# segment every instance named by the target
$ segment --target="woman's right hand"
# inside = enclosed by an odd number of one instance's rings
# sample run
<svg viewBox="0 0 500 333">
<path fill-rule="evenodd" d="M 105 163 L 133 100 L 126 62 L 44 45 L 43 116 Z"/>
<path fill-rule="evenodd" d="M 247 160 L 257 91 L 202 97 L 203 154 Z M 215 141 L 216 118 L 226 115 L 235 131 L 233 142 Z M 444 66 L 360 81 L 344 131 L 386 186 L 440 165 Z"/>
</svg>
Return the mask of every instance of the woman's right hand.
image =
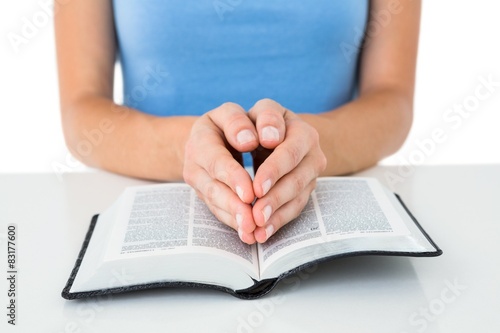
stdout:
<svg viewBox="0 0 500 333">
<path fill-rule="evenodd" d="M 238 231 L 239 236 L 243 242 L 250 244 L 256 243 L 253 233 L 256 227 L 253 218 L 251 204 L 255 198 L 251 177 L 242 165 L 241 153 L 253 151 L 259 145 L 257 132 L 254 125 L 241 106 L 233 103 L 226 103 L 208 112 L 202 116 L 194 123 L 186 145 L 183 172 L 184 180 L 194 188 L 199 198 L 203 200 L 213 214 L 222 222 Z"/>
</svg>

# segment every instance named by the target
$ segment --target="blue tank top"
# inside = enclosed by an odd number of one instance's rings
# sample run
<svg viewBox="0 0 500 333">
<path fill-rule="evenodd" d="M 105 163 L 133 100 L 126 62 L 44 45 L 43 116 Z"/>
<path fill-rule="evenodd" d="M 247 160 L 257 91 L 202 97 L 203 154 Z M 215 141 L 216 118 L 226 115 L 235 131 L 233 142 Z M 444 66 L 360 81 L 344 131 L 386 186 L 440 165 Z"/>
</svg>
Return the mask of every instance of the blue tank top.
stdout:
<svg viewBox="0 0 500 333">
<path fill-rule="evenodd" d="M 351 100 L 356 89 L 359 47 L 365 28 L 368 15 L 368 0 L 325 0 L 309 1 L 285 0 L 114 0 L 113 4 L 120 60 L 122 68 L 124 85 L 124 104 L 150 114 L 163 116 L 176 115 L 200 115 L 226 102 L 235 102 L 247 110 L 257 101 L 263 98 L 272 98 L 294 112 L 318 113 L 333 109 Z"/>
</svg>

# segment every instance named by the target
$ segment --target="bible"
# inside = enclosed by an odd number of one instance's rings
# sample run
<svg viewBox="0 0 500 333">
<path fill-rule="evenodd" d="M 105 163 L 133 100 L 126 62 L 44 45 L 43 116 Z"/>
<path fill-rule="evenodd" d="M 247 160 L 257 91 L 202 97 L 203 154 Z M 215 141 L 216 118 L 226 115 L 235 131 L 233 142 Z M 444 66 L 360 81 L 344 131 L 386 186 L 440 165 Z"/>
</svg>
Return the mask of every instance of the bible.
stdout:
<svg viewBox="0 0 500 333">
<path fill-rule="evenodd" d="M 271 291 L 280 280 L 308 266 L 342 257 L 362 255 L 385 255 L 427 257 L 438 256 L 443 253 L 427 234 L 397 195 L 386 189 L 374 178 L 351 177 L 318 177 L 317 185 L 300 215 L 279 230 L 265 243 L 249 245 L 241 242 L 236 231 L 219 222 L 189 185 L 182 183 L 170 183 L 126 188 L 109 208 L 92 218 L 90 226 L 78 257 L 62 294 L 65 299 L 76 299 L 107 294 L 164 287 L 206 287 L 224 291 L 242 299 L 252 299 L 260 297 Z"/>
</svg>

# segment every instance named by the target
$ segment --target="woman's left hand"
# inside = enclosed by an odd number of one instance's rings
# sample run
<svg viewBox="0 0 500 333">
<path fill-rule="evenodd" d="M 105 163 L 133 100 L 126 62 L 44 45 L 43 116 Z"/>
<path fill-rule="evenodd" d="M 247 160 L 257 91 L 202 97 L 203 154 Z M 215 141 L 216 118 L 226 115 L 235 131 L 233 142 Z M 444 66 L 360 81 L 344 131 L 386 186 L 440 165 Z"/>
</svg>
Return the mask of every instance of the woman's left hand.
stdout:
<svg viewBox="0 0 500 333">
<path fill-rule="evenodd" d="M 318 131 L 294 113 L 286 109 L 278 103 L 269 99 L 264 99 L 257 102 L 248 113 L 249 117 L 255 124 L 259 138 L 259 143 L 264 149 L 259 149 L 254 152 L 254 162 L 256 171 L 253 183 L 253 187 L 257 200 L 252 209 L 254 220 L 257 227 L 254 231 L 256 241 L 262 243 L 278 230 L 299 215 L 307 203 L 311 192 L 315 189 L 317 176 L 326 168 L 326 158 L 320 146 Z M 270 144 L 264 140 L 264 129 L 269 129 L 268 123 L 274 118 L 283 119 L 285 124 L 284 135 Z M 283 132 L 281 128 L 279 132 Z"/>
</svg>

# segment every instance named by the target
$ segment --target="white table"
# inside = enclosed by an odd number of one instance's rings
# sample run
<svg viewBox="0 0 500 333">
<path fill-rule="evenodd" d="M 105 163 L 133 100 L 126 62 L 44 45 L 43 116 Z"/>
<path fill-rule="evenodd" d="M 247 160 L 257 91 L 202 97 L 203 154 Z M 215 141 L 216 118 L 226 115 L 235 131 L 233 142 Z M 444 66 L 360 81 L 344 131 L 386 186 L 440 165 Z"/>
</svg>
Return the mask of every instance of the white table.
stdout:
<svg viewBox="0 0 500 333">
<path fill-rule="evenodd" d="M 82 301 L 67 301 L 59 296 L 73 266 L 92 215 L 104 211 L 126 186 L 142 184 L 146 182 L 101 172 L 65 174 L 60 181 L 55 174 L 0 174 L 0 257 L 2 272 L 0 287 L 2 309 L 0 332 L 279 332 L 430 332 L 500 332 L 500 166 L 492 166 L 456 166 L 418 167 L 410 176 L 402 169 L 402 181 L 393 187 L 444 253 L 440 258 L 373 257 L 348 258 L 322 265 L 314 272 L 296 276 L 264 298 L 256 301 L 243 301 L 221 292 L 197 289 L 173 289 L 153 290 Z M 16 223 L 18 236 L 17 326 L 7 325 L 6 234 L 9 223 Z M 363 176 L 375 176 L 385 183 L 389 171 L 392 176 L 400 175 L 396 167 L 376 167 L 359 174 Z"/>
</svg>

